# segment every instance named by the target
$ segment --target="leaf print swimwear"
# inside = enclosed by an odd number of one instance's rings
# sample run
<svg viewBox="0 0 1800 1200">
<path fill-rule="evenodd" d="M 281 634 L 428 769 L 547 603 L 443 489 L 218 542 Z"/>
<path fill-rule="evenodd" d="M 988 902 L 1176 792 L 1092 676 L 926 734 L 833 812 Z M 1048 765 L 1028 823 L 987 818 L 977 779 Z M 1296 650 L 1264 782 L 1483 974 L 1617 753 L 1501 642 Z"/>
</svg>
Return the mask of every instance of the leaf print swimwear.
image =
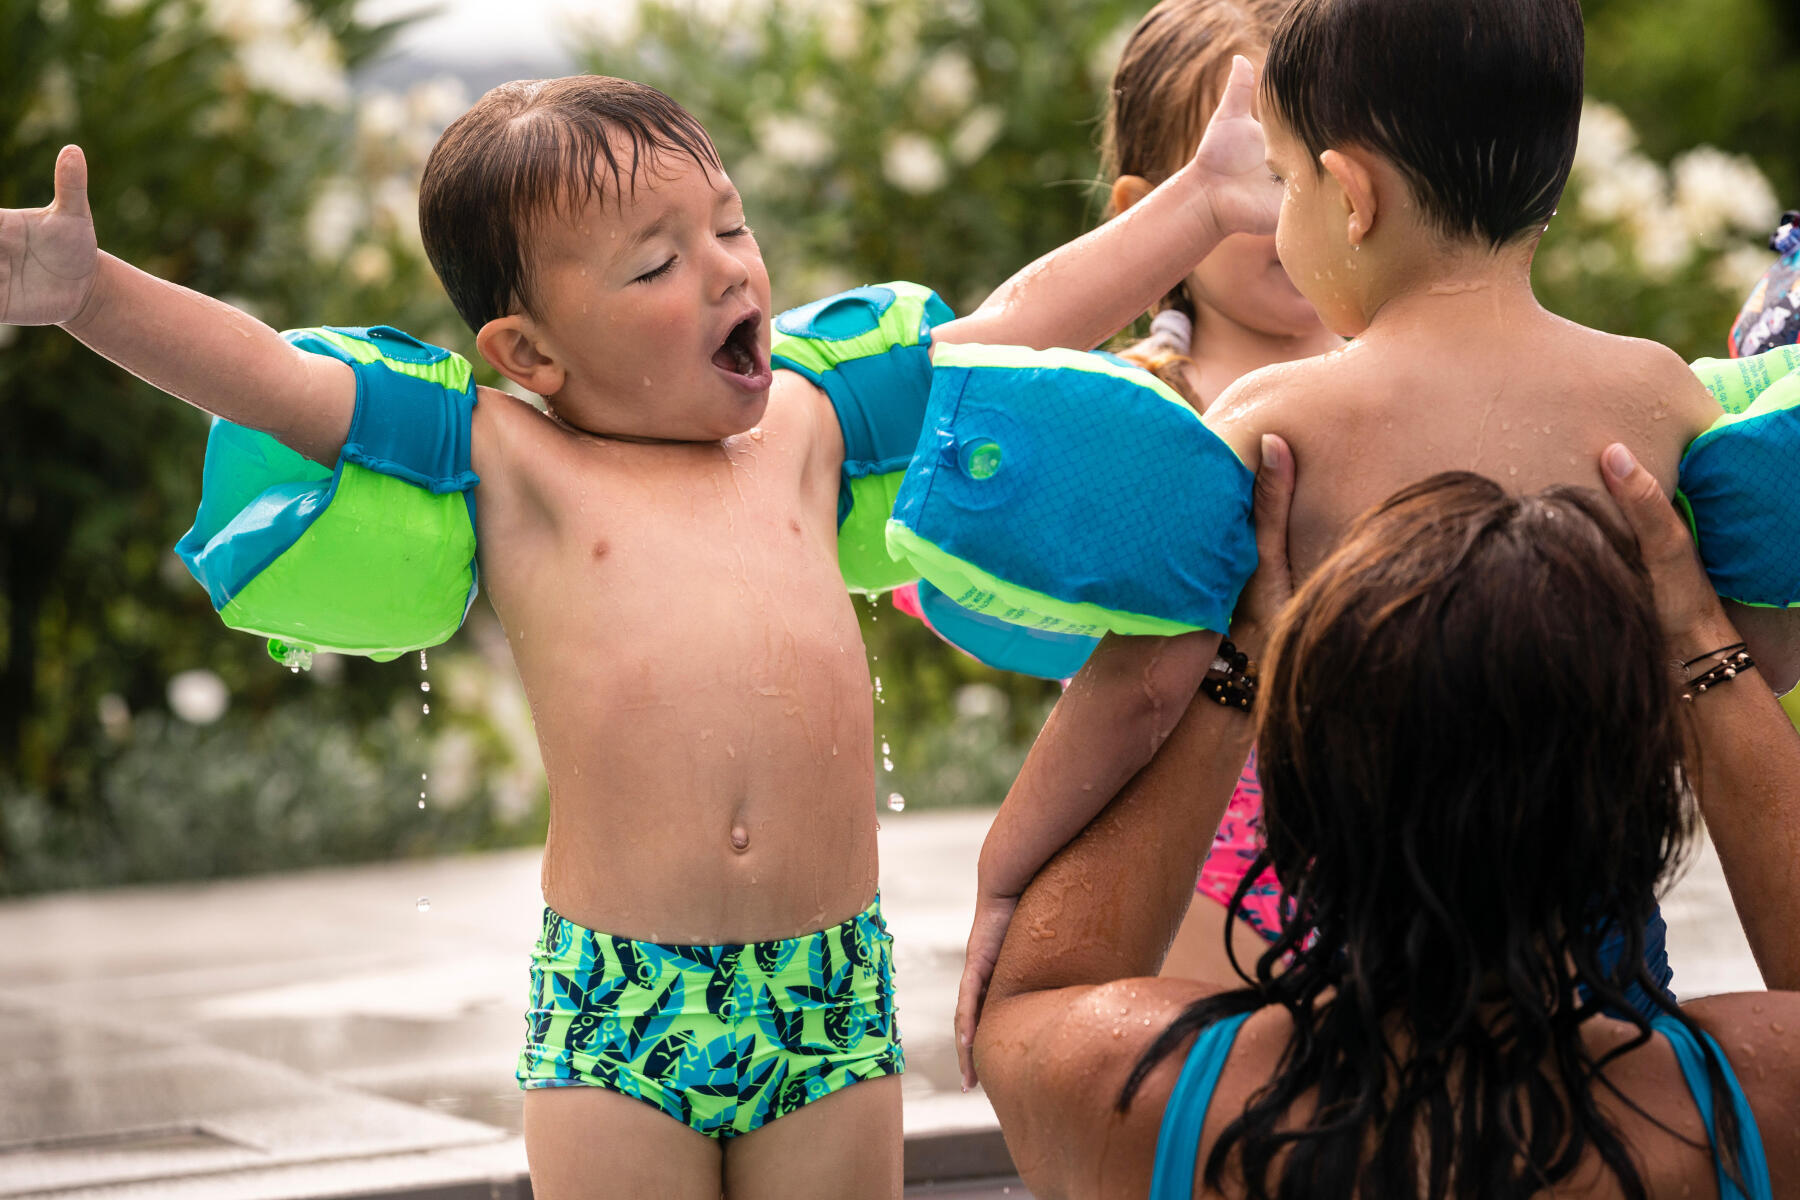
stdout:
<svg viewBox="0 0 1800 1200">
<path fill-rule="evenodd" d="M 532 967 L 526 1041 L 515 1072 L 522 1089 L 594 1085 L 640 1099 L 701 1133 L 722 1138 L 743 1134 L 854 1082 L 900 1073 L 905 1065 L 894 1016 L 891 938 L 881 917 L 878 897 L 863 913 L 833 928 L 791 939 L 745 945 L 698 946 L 639 942 L 587 930 L 546 909 Z"/>
</svg>

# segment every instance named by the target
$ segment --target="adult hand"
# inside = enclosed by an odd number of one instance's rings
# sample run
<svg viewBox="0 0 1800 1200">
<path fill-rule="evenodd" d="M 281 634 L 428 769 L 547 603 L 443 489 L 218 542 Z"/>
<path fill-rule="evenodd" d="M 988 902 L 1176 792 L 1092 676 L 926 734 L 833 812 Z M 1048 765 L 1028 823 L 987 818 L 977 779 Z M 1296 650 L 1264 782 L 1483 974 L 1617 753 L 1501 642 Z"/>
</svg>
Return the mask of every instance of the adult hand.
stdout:
<svg viewBox="0 0 1800 1200">
<path fill-rule="evenodd" d="M 1601 456 L 1603 481 L 1637 538 L 1640 552 L 1652 579 L 1657 610 L 1666 638 L 1675 654 L 1697 647 L 1702 652 L 1735 640 L 1729 618 L 1702 567 L 1688 529 L 1651 473 L 1641 468 L 1624 444 L 1609 445 Z"/>
<path fill-rule="evenodd" d="M 54 202 L 45 209 L 0 210 L 0 323 L 27 325 L 60 324 L 80 316 L 92 293 L 98 265 L 97 243 L 87 197 L 87 174 L 84 156 L 78 146 L 65 146 L 56 160 Z"/>
<path fill-rule="evenodd" d="M 1213 219 L 1220 237 L 1236 233 L 1269 234 L 1275 231 L 1283 191 L 1268 170 L 1263 130 L 1252 114 L 1257 75 L 1249 59 L 1236 55 L 1228 83 L 1191 162 L 1204 181 Z"/>
<path fill-rule="evenodd" d="M 1231 625 L 1231 639 L 1241 650 L 1255 658 L 1261 658 L 1269 631 L 1293 594 L 1293 579 L 1287 551 L 1289 518 L 1296 477 L 1292 450 L 1281 436 L 1265 433 L 1261 438 L 1261 462 L 1256 478 L 1253 499 L 1258 565 L 1240 597 Z"/>
</svg>

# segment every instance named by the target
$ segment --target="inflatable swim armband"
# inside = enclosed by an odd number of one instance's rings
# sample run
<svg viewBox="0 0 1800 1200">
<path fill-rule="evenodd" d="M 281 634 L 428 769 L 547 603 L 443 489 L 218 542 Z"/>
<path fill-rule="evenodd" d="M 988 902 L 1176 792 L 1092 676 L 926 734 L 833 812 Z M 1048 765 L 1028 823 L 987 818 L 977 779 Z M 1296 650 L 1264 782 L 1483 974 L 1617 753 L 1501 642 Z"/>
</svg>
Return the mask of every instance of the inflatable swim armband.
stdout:
<svg viewBox="0 0 1800 1200">
<path fill-rule="evenodd" d="M 917 596 L 921 619 L 944 640 L 991 668 L 1051 680 L 1066 680 L 1077 673 L 1099 642 L 1096 637 L 1050 632 L 1016 624 L 960 606 L 926 580 L 918 582 Z"/>
<path fill-rule="evenodd" d="M 216 418 L 208 435 L 200 510 L 176 551 L 229 627 L 271 638 L 271 656 L 297 666 L 319 649 L 385 660 L 444 642 L 459 628 L 478 587 L 469 438 L 475 395 L 468 360 L 387 327 L 299 329 L 282 335 L 298 348 L 346 361 L 356 374 L 356 404 L 347 438 L 334 468 L 326 469 L 268 436 Z"/>
<path fill-rule="evenodd" d="M 1169 636 L 1202 628 L 1223 631 L 1256 559 L 1251 516 L 1253 474 L 1184 401 L 1154 377 L 1107 355 L 999 346 L 947 345 L 938 349 L 919 449 L 902 483 L 887 533 L 889 547 L 956 605 L 976 614 L 1050 633 L 1093 639 L 1107 632 Z"/>
<path fill-rule="evenodd" d="M 932 290 L 916 284 L 895 282 L 853 289 L 780 314 L 773 323 L 772 366 L 801 374 L 828 394 L 842 429 L 845 449 L 839 496 L 839 565 L 849 589 L 876 594 L 916 579 L 916 571 L 888 552 L 884 531 L 903 475 L 917 444 L 931 382 L 930 329 L 953 319 L 954 314 Z"/>
<path fill-rule="evenodd" d="M 1788 346 L 1755 357 L 1729 360 L 1699 360 L 1692 367 L 1726 412 L 1690 445 L 1680 464 L 1677 500 L 1686 514 L 1711 582 L 1721 596 L 1758 607 L 1790 607 L 1800 602 L 1800 494 L 1791 486 L 1796 463 L 1800 463 L 1800 347 Z"/>
<path fill-rule="evenodd" d="M 1751 293 L 1731 329 L 1732 357 L 1750 357 L 1780 346 L 1791 345 L 1800 340 L 1800 212 L 1789 212 L 1771 241 L 1770 248 L 1780 256 Z"/>
</svg>

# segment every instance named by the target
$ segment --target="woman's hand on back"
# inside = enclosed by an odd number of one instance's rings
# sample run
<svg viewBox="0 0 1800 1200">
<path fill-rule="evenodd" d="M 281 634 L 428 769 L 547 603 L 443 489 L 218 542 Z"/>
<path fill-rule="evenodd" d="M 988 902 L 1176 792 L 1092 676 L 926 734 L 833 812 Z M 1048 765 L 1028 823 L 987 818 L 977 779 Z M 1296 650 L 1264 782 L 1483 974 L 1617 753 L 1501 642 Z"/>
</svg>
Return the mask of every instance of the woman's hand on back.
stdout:
<svg viewBox="0 0 1800 1200">
<path fill-rule="evenodd" d="M 1657 612 L 1672 654 L 1685 658 L 1737 640 L 1733 627 L 1700 562 L 1690 533 L 1652 473 L 1642 468 L 1624 445 L 1614 443 L 1601 456 L 1602 477 L 1610 494 L 1619 506 L 1638 541 L 1640 552 L 1652 579 Z"/>
</svg>

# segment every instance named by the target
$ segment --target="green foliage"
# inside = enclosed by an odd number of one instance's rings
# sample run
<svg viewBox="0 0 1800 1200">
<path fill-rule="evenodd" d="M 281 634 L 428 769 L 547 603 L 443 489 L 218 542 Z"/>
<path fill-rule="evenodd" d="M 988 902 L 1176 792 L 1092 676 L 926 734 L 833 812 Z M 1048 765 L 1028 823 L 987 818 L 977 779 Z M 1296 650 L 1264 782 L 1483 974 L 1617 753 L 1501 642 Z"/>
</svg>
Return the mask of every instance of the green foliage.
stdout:
<svg viewBox="0 0 1800 1200">
<path fill-rule="evenodd" d="M 0 835 L 0 892 L 60 878 L 45 856 L 87 861 L 69 880 L 156 875 L 125 833 L 159 829 L 145 805 L 219 802 L 232 790 L 187 757 L 201 752 L 248 764 L 261 752 L 226 753 L 227 731 L 258 728 L 265 717 L 301 747 L 375 728 L 397 690 L 417 685 L 404 671 L 354 662 L 331 710 L 310 701 L 314 687 L 273 667 L 257 640 L 223 633 L 205 597 L 169 553 L 196 508 L 206 416 L 153 392 L 54 329 L 0 328 L 0 793 L 11 793 Z M 381 47 L 384 31 L 355 21 L 352 0 L 245 5 L 219 0 L 48 0 L 0 5 L 0 207 L 48 204 L 53 160 L 64 143 L 82 144 L 90 165 L 90 196 L 102 248 L 162 276 L 240 304 L 276 325 L 386 321 L 428 333 L 457 327 L 405 224 L 375 203 L 382 145 L 359 131 L 344 73 Z M 234 718 L 204 735 L 159 721 L 167 679 L 196 666 L 214 671 L 232 691 Z M 165 870 L 205 872 L 272 862 L 243 828 L 191 860 L 170 852 Z M 104 707 L 144 715 L 122 748 L 100 728 Z M 320 219 L 319 198 L 335 179 L 351 201 L 333 229 Z M 52 841 L 18 845 L 21 812 Z M 288 770 L 274 757 L 268 767 L 328 787 L 332 777 Z M 320 833 L 317 843 L 363 854 L 337 835 Z M 271 830 L 271 846 L 295 842 Z"/>
<path fill-rule="evenodd" d="M 1641 132 L 1648 152 L 1664 160 L 1693 145 L 1710 143 L 1753 156 L 1791 207 L 1800 203 L 1800 71 L 1800 26 L 1792 0 L 1586 0 L 1588 92 L 1620 106 Z"/>
</svg>

